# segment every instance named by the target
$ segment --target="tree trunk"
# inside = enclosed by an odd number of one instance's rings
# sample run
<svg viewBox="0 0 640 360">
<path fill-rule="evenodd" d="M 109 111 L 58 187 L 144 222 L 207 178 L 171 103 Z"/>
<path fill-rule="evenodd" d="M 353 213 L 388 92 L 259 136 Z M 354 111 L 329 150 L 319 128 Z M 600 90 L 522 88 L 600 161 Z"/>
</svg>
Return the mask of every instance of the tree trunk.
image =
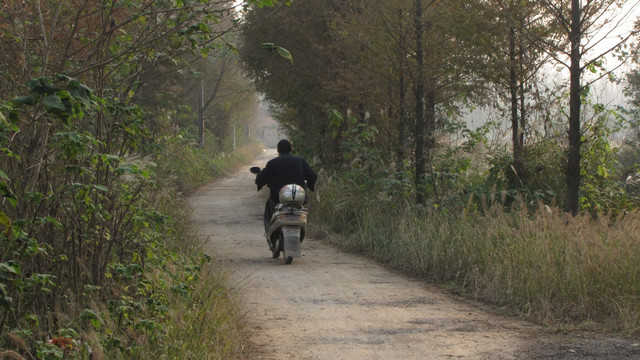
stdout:
<svg viewBox="0 0 640 360">
<path fill-rule="evenodd" d="M 415 95 L 416 101 L 415 118 L 415 180 L 417 191 L 416 201 L 418 205 L 424 203 L 424 191 L 422 187 L 425 175 L 425 158 L 424 149 L 425 141 L 424 134 L 425 136 L 424 96 L 425 92 L 424 87 L 424 60 L 423 37 L 422 10 L 422 0 L 414 0 L 415 14 L 414 20 L 416 33 L 416 68 L 417 74 Z"/>
<path fill-rule="evenodd" d="M 516 28 L 511 24 L 509 34 L 509 79 L 510 101 L 511 114 L 512 134 L 513 160 L 513 168 L 516 172 L 509 177 L 511 189 L 519 189 L 521 185 L 520 177 L 522 173 L 522 136 L 523 130 L 520 126 L 520 117 L 518 111 L 519 102 L 518 91 L 519 86 L 518 71 L 517 43 L 516 40 Z"/>
<path fill-rule="evenodd" d="M 425 134 L 426 138 L 425 142 L 426 148 L 426 158 L 429 162 L 430 171 L 433 185 L 433 194 L 435 201 L 440 202 L 441 201 L 437 185 L 437 177 L 435 174 L 433 164 L 433 150 L 435 147 L 436 111 L 435 113 L 436 98 L 435 81 L 429 81 L 426 92 L 425 115 Z"/>
<path fill-rule="evenodd" d="M 398 137 L 397 160 L 397 164 L 396 169 L 400 170 L 401 167 L 404 160 L 405 153 L 407 140 L 406 139 L 406 104 L 405 106 L 406 98 L 406 93 L 405 78 L 404 71 L 406 68 L 404 64 L 404 55 L 400 61 L 399 72 L 399 105 L 398 114 L 399 120 Z"/>
<path fill-rule="evenodd" d="M 581 51 L 580 47 L 581 43 L 582 32 L 580 20 L 581 16 L 580 0 L 572 0 L 571 17 L 571 30 L 570 35 L 571 49 L 570 88 L 569 142 L 569 149 L 566 179 L 567 190 L 565 207 L 565 211 L 569 212 L 573 215 L 577 215 L 579 211 L 579 193 L 581 180 L 580 167 L 580 149 L 581 145 L 580 126 L 581 100 L 581 86 L 580 82 L 581 78 Z"/>
<path fill-rule="evenodd" d="M 400 32 L 403 34 L 400 39 L 400 47 L 398 53 L 398 84 L 399 98 L 398 102 L 399 106 L 398 111 L 399 122 L 398 133 L 398 147 L 396 152 L 397 160 L 396 170 L 400 170 L 404 161 L 407 142 L 406 125 L 407 116 L 406 97 L 407 93 L 405 76 L 407 69 L 407 59 L 406 61 L 407 47 L 404 29 Z M 402 19 L 403 17 L 401 8 L 398 11 L 398 23 L 403 24 Z"/>
<path fill-rule="evenodd" d="M 200 148 L 205 148 L 205 136 L 204 131 L 205 133 L 204 120 L 204 80 L 205 79 L 201 78 L 200 86 L 199 103 L 199 140 L 199 144 Z"/>
<path fill-rule="evenodd" d="M 518 42 L 517 47 L 518 51 L 517 55 L 518 63 L 518 68 L 520 76 L 519 85 L 520 109 L 520 131 L 519 135 L 520 157 L 521 162 L 520 165 L 522 166 L 524 146 L 524 139 L 527 126 L 526 92 L 525 85 L 527 76 L 525 74 L 527 73 L 525 69 L 526 55 L 526 46 L 523 42 L 523 34 L 516 31 L 517 36 Z M 528 21 L 523 16 L 519 23 L 524 23 Z M 521 181 L 524 174 L 520 174 Z"/>
</svg>

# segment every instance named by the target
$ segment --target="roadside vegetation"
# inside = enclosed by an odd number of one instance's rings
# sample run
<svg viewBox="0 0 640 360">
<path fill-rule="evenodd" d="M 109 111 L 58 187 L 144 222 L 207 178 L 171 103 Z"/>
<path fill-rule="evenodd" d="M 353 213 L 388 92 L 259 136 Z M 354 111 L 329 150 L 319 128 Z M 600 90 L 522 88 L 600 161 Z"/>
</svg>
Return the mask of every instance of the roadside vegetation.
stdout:
<svg viewBox="0 0 640 360">
<path fill-rule="evenodd" d="M 321 170 L 318 194 L 311 206 L 315 230 L 332 232 L 330 239 L 344 249 L 372 256 L 384 263 L 449 287 L 461 295 L 499 305 L 536 322 L 559 328 L 604 330 L 633 334 L 640 332 L 640 209 L 640 167 L 638 127 L 638 26 L 631 14 L 638 5 L 631 1 L 572 2 L 563 0 L 511 2 L 427 1 L 335 1 L 313 0 L 267 10 L 254 8 L 248 15 L 240 54 L 247 70 L 300 150 Z M 285 58 L 249 50 L 267 42 L 289 50 Z M 598 91 L 610 81 L 608 98 Z M 615 42 L 607 24 L 617 24 Z"/>
<path fill-rule="evenodd" d="M 335 234 L 328 237 L 336 245 L 348 251 L 366 254 L 383 263 L 440 284 L 463 296 L 496 304 L 537 323 L 562 329 L 575 328 L 587 330 L 637 333 L 640 319 L 638 303 L 640 297 L 639 278 L 640 254 L 636 250 L 639 244 L 640 216 L 637 209 L 621 217 L 580 215 L 575 217 L 563 215 L 561 209 L 544 207 L 537 202 L 532 209 L 521 201 L 506 207 L 499 203 L 491 203 L 488 195 L 477 210 L 473 201 L 466 207 L 424 210 L 418 209 L 380 192 L 372 200 L 370 189 L 354 193 L 354 184 L 345 182 L 337 177 L 323 184 L 319 197 L 321 201 L 313 204 L 314 223 L 321 229 Z"/>
<path fill-rule="evenodd" d="M 0 6 L 0 359 L 187 359 L 238 358 L 241 353 L 240 309 L 224 272 L 209 255 L 202 253 L 201 240 L 189 227 L 189 211 L 183 195 L 249 161 L 262 149 L 248 137 L 254 130 L 257 99 L 247 81 L 241 75 L 233 46 L 238 12 L 244 5 L 231 1 L 75 1 L 9 1 Z"/>
<path fill-rule="evenodd" d="M 54 155 L 42 160 L 42 178 L 48 180 L 34 185 L 21 175 L 24 150 L 19 150 L 20 119 L 26 111 L 20 107 L 9 109 L 10 119 L 4 122 L 2 187 L 4 202 L 2 214 L 2 261 L 0 266 L 3 342 L 3 358 L 37 359 L 236 358 L 241 352 L 240 309 L 226 279 L 225 270 L 217 266 L 210 256 L 203 253 L 201 240 L 189 226 L 189 209 L 183 196 L 208 181 L 223 176 L 251 159 L 262 150 L 260 144 L 247 142 L 234 151 L 212 144 L 204 148 L 199 147 L 194 136 L 169 136 L 157 139 L 151 150 L 120 156 L 97 152 L 102 144 L 86 132 L 56 132 L 47 147 Z M 63 120 L 57 112 L 46 109 L 44 115 L 52 122 Z M 121 134 L 120 139 L 136 142 L 145 138 Z M 134 133 L 144 132 L 142 126 L 131 125 L 127 128 Z M 76 115 L 73 98 L 69 98 L 72 113 Z M 91 115 L 95 109 L 81 109 Z M 99 100 L 86 93 L 97 104 Z"/>
</svg>

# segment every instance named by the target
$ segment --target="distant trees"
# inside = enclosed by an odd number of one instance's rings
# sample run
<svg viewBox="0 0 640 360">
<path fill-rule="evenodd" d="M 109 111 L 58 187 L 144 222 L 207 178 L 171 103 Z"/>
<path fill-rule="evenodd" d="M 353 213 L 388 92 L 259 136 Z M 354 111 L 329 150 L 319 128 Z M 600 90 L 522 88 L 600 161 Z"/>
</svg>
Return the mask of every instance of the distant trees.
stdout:
<svg viewBox="0 0 640 360">
<path fill-rule="evenodd" d="M 504 118 L 510 124 L 512 159 L 504 174 L 509 178 L 509 188 L 517 192 L 530 185 L 527 177 L 539 179 L 540 167 L 549 164 L 527 165 L 538 150 L 525 151 L 525 141 L 536 142 L 534 123 L 529 118 L 539 115 L 546 136 L 550 136 L 551 122 L 558 128 L 566 126 L 553 120 L 562 116 L 563 96 L 545 92 L 551 77 L 548 70 L 556 63 L 566 66 L 572 82 L 566 92 L 569 96 L 568 131 L 565 189 L 557 193 L 566 193 L 565 210 L 575 214 L 579 209 L 580 173 L 581 115 L 580 106 L 586 99 L 589 84 L 583 81 L 585 70 L 598 71 L 602 56 L 613 51 L 615 45 L 598 54 L 591 53 L 599 31 L 625 1 L 511 1 L 493 0 L 482 2 L 427 0 L 397 1 L 390 0 L 373 2 L 314 0 L 275 9 L 253 9 L 249 14 L 241 54 L 250 76 L 280 112 L 282 122 L 308 143 L 315 153 L 329 155 L 330 162 L 340 161 L 341 135 L 347 131 L 352 134 L 349 122 L 331 119 L 330 107 L 338 110 L 363 126 L 373 126 L 378 132 L 368 146 L 375 148 L 384 163 L 394 163 L 396 169 L 403 170 L 403 164 L 411 164 L 416 202 L 423 204 L 427 195 L 436 203 L 442 199 L 437 182 L 445 178 L 434 160 L 445 151 L 443 140 L 447 131 L 460 131 L 471 137 L 471 132 L 462 129 L 457 118 L 465 109 L 477 107 L 498 107 L 506 110 Z M 269 53 L 256 53 L 255 49 L 263 42 L 272 42 L 292 51 L 294 64 Z M 553 103 L 559 107 L 553 110 L 547 105 Z"/>
<path fill-rule="evenodd" d="M 377 1 L 369 5 L 348 1 L 323 1 L 317 0 L 275 9 L 255 9 L 249 14 L 244 34 L 245 44 L 240 50 L 250 75 L 261 90 L 276 106 L 294 111 L 296 119 L 280 119 L 293 129 L 306 130 L 295 133 L 307 139 L 306 143 L 314 149 L 323 149 L 317 153 L 332 154 L 332 159 L 339 159 L 340 132 L 346 130 L 347 123 L 334 123 L 337 133 L 328 129 L 329 108 L 333 107 L 350 116 L 384 131 L 382 136 L 376 138 L 375 143 L 385 145 L 382 150 L 386 158 L 395 157 L 397 165 L 411 159 L 415 167 L 415 180 L 419 188 L 424 187 L 428 151 L 435 146 L 437 105 L 444 109 L 453 105 L 459 94 L 465 93 L 469 96 L 476 91 L 481 92 L 481 83 L 473 79 L 463 62 L 471 60 L 463 38 L 463 29 L 456 26 L 452 18 L 473 10 L 462 2 L 447 3 L 439 1 L 386 2 Z M 290 50 L 294 55 L 294 64 L 289 63 L 267 53 L 256 53 L 257 45 L 268 40 Z M 412 154 L 406 152 L 410 143 L 413 149 Z M 310 129 L 310 123 L 318 124 Z M 291 89 L 306 89 L 306 92 Z"/>
<path fill-rule="evenodd" d="M 1 73 L 7 85 L 0 90 L 5 97 L 14 96 L 24 89 L 23 84 L 31 78 L 59 73 L 78 79 L 94 90 L 97 97 L 116 99 L 121 104 L 134 104 L 147 84 L 158 85 L 158 79 L 188 65 L 190 54 L 194 52 L 206 54 L 225 44 L 222 38 L 233 26 L 229 21 L 234 5 L 231 1 L 207 1 L 197 2 L 129 0 L 124 2 L 89 1 L 81 3 L 12 2 L 1 10 L 5 21 L 2 30 L 4 36 L 1 67 Z M 115 112 L 108 114 L 101 110 L 90 126 L 99 140 L 107 139 L 119 122 L 123 112 Z M 164 82 L 165 88 L 170 91 L 178 86 L 177 81 L 170 84 Z M 157 109 L 162 113 L 172 109 Z"/>
<path fill-rule="evenodd" d="M 629 148 L 627 158 L 624 163 L 627 167 L 635 165 L 636 168 L 628 169 L 627 170 L 635 171 L 640 170 L 640 79 L 640 40 L 636 37 L 633 43 L 630 47 L 630 51 L 632 67 L 626 75 L 625 95 L 629 98 L 629 111 L 628 109 L 629 123 L 628 135 L 625 139 L 625 143 Z M 636 22 L 634 26 L 636 33 L 640 33 L 640 22 Z"/>
<path fill-rule="evenodd" d="M 512 171 L 507 171 L 511 188 L 518 189 L 526 184 L 529 169 L 524 164 L 524 149 L 526 136 L 531 135 L 530 123 L 531 109 L 530 102 L 537 101 L 535 92 L 540 80 L 540 69 L 548 63 L 549 56 L 536 45 L 536 41 L 551 41 L 558 31 L 540 16 L 540 3 L 533 1 L 510 1 L 496 0 L 487 2 L 476 11 L 483 15 L 478 17 L 473 31 L 468 32 L 477 50 L 476 54 L 477 60 L 476 73 L 493 84 L 497 99 L 492 106 L 505 107 L 511 127 L 512 151 L 513 156 Z"/>
<path fill-rule="evenodd" d="M 606 25 L 612 21 L 611 13 L 627 2 L 624 0 L 546 0 L 540 2 L 545 12 L 556 26 L 562 28 L 566 40 L 557 44 L 543 43 L 543 48 L 561 64 L 569 69 L 570 84 L 569 89 L 569 114 L 568 119 L 569 125 L 568 136 L 569 142 L 566 175 L 567 192 L 565 202 L 565 210 L 575 215 L 580 211 L 581 157 L 581 147 L 583 140 L 583 135 L 581 131 L 581 110 L 586 88 L 583 77 L 584 70 L 597 67 L 603 56 L 614 50 L 617 45 L 609 48 L 602 52 L 590 57 L 589 53 L 603 38 L 598 39 L 598 33 Z M 627 37 L 620 42 L 627 41 Z"/>
<path fill-rule="evenodd" d="M 321 3 L 314 1 L 298 1 L 289 6 L 279 5 L 273 8 L 253 8 L 245 17 L 245 26 L 243 30 L 243 40 L 239 47 L 239 52 L 249 77 L 253 80 L 257 90 L 265 95 L 267 101 L 274 105 L 274 112 L 278 113 L 281 125 L 293 131 L 292 136 L 315 154 L 335 155 L 334 149 L 337 147 L 330 135 L 330 130 L 326 120 L 329 113 L 328 104 L 342 104 L 346 97 L 340 92 L 332 90 L 330 85 L 340 67 L 335 67 L 333 60 L 341 55 L 331 53 L 332 33 L 331 26 L 333 10 L 340 6 L 341 1 L 328 1 Z M 273 43 L 286 49 L 294 54 L 293 63 L 273 53 L 263 50 L 264 43 Z"/>
</svg>

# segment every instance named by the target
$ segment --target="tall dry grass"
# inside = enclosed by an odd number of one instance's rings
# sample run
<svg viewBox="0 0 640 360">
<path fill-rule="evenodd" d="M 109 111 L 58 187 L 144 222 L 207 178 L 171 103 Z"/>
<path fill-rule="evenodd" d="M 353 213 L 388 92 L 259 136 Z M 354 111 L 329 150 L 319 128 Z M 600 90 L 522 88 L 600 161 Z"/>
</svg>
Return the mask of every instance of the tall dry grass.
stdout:
<svg viewBox="0 0 640 360">
<path fill-rule="evenodd" d="M 156 170 L 161 178 L 169 182 L 169 186 L 173 187 L 183 194 L 187 194 L 207 182 L 225 175 L 239 166 L 247 163 L 262 151 L 263 145 L 257 142 L 252 142 L 239 147 L 234 151 L 226 152 L 213 147 L 201 149 L 193 144 L 180 142 L 174 139 L 169 139 L 163 143 L 155 160 L 158 166 Z"/>
<path fill-rule="evenodd" d="M 145 274 L 144 285 L 135 298 L 128 297 L 121 307 L 136 307 L 129 317 L 135 316 L 133 327 L 123 326 L 118 319 L 103 309 L 106 330 L 102 329 L 103 333 L 113 334 L 104 344 L 94 346 L 92 358 L 101 359 L 237 359 L 243 357 L 242 308 L 224 270 L 203 253 L 203 240 L 189 222 L 190 210 L 183 196 L 176 196 L 176 192 L 187 194 L 194 190 L 198 185 L 219 177 L 253 159 L 263 149 L 257 144 L 248 144 L 229 154 L 220 154 L 178 146 L 166 146 L 158 162 L 160 168 L 157 189 L 149 198 L 153 208 L 166 215 L 170 224 L 161 235 L 164 239 L 160 248 L 148 249 L 146 265 L 160 263 Z M 106 308 L 103 304 L 97 308 Z"/>
<path fill-rule="evenodd" d="M 385 200 L 384 196 L 359 196 L 345 189 L 341 183 L 335 182 L 321 190 L 321 201 L 312 205 L 315 223 L 340 234 L 334 241 L 347 250 L 365 253 L 384 263 L 430 280 L 454 287 L 467 296 L 513 309 L 534 321 L 560 327 L 577 327 L 633 333 L 640 331 L 640 212 L 636 211 L 616 218 L 601 216 L 596 219 L 587 216 L 569 217 L 557 208 L 552 215 L 543 210 L 533 214 L 525 207 L 507 210 L 497 206 L 478 212 L 415 209 L 410 205 Z"/>
<path fill-rule="evenodd" d="M 144 358 L 164 359 L 235 359 L 243 357 L 243 345 L 244 337 L 241 327 L 242 310 L 230 283 L 226 271 L 215 262 L 206 263 L 194 273 L 196 278 L 192 281 L 188 297 L 171 291 L 166 294 L 170 308 L 166 320 L 166 347 L 159 348 L 150 343 L 143 344 L 142 351 Z M 169 170 L 163 178 L 174 183 L 169 188 L 177 187 L 181 193 L 188 194 L 204 183 L 221 177 L 254 159 L 263 150 L 260 143 L 250 143 L 242 146 L 232 153 L 219 153 L 214 150 L 196 151 L 186 148 L 167 148 L 167 153 L 172 157 L 168 166 Z M 183 236 L 174 238 L 170 246 L 182 257 L 197 257 L 202 251 L 204 244 L 189 222 L 189 211 L 183 197 L 174 197 L 171 191 L 164 191 L 164 203 L 173 209 L 176 220 L 177 233 Z M 167 274 L 159 274 L 160 279 Z M 167 273 L 176 273 L 170 269 Z M 168 174 L 175 174 L 174 179 Z"/>
<path fill-rule="evenodd" d="M 214 264 L 210 264 L 202 270 L 202 277 L 188 298 L 173 294 L 171 301 L 171 310 L 168 315 L 169 320 L 166 329 L 169 346 L 165 349 L 158 351 L 153 346 L 147 349 L 146 357 L 158 359 L 232 359 L 242 357 L 242 346 L 243 336 L 240 327 L 242 312 L 235 293 L 229 290 L 229 281 L 225 272 Z"/>
</svg>

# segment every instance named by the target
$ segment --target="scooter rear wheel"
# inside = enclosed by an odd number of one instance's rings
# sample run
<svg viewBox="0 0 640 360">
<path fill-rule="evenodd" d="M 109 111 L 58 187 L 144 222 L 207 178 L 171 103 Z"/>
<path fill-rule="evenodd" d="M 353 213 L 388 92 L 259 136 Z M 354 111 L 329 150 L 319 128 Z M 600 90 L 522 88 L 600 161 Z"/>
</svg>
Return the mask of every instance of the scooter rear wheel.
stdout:
<svg viewBox="0 0 640 360">
<path fill-rule="evenodd" d="M 275 244 L 273 245 L 272 252 L 272 257 L 273 259 L 277 259 L 280 255 L 280 254 L 282 247 L 282 235 L 278 235 L 278 236 L 275 240 Z"/>
<path fill-rule="evenodd" d="M 282 251 L 285 264 L 288 265 L 292 263 L 293 261 L 293 256 L 287 256 L 286 251 L 284 249 L 284 245 Z"/>
<path fill-rule="evenodd" d="M 284 234 L 283 236 L 281 232 L 281 238 L 279 239 L 283 240 L 281 242 L 283 256 L 285 264 L 288 265 L 292 263 L 293 261 L 293 256 L 287 256 L 286 252 L 284 249 Z"/>
</svg>

